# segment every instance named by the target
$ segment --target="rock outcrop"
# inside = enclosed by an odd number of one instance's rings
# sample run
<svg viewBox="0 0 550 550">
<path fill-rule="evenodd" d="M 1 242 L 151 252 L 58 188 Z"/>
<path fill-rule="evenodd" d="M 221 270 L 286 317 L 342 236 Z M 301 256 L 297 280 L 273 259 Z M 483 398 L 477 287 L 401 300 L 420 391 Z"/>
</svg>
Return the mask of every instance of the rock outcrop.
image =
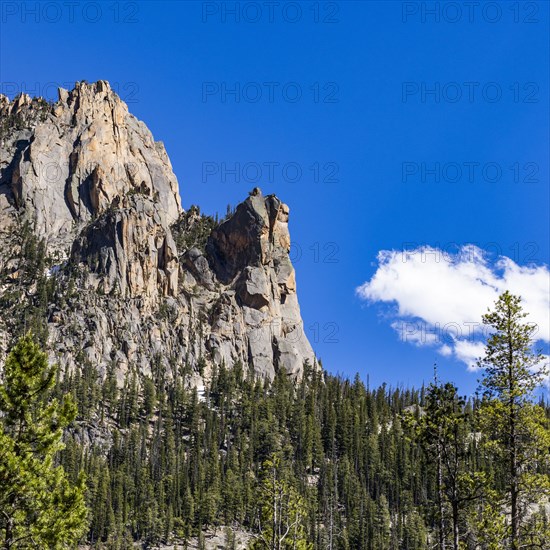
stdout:
<svg viewBox="0 0 550 550">
<path fill-rule="evenodd" d="M 64 249 L 74 234 L 74 228 L 98 216 L 114 203 L 122 202 L 128 194 L 139 192 L 153 197 L 154 203 L 168 223 L 175 222 L 181 211 L 177 181 L 162 142 L 155 142 L 146 126 L 129 113 L 126 105 L 111 89 L 107 82 L 99 81 L 94 84 L 77 83 L 73 91 L 59 90 L 59 101 L 50 108 L 43 100 L 21 95 L 10 104 L 4 96 L 0 101 L 0 116 L 2 120 L 1 153 L 0 160 L 2 193 L 33 222 L 36 233 L 47 240 L 50 247 Z"/>
<path fill-rule="evenodd" d="M 47 256 L 44 271 L 35 275 L 55 289 L 41 306 L 48 329 L 47 343 L 52 356 L 69 372 L 89 363 L 102 374 L 114 368 L 121 384 L 130 370 L 147 376 L 160 370 L 168 376 L 185 376 L 189 383 L 200 387 L 220 364 L 230 367 L 238 362 L 258 376 L 272 378 L 279 368 L 299 379 L 305 362 L 315 365 L 315 357 L 303 329 L 297 297 L 294 270 L 289 258 L 288 207 L 273 195 L 264 197 L 258 188 L 222 224 L 194 212 L 182 212 L 176 177 L 162 143 L 154 141 L 151 134 L 103 80 L 94 84 L 78 83 L 73 91 L 59 90 L 59 101 L 52 105 L 23 95 L 11 102 L 0 95 L 0 229 L 5 237 L 0 256 L 0 269 L 3 275 L 0 294 L 14 292 L 18 271 L 17 254 L 21 255 L 20 227 L 30 227 Z M 25 315 L 24 303 L 36 303 L 41 283 L 22 288 L 20 315 Z M 4 350 L 16 331 L 8 316 L 0 324 Z"/>
</svg>

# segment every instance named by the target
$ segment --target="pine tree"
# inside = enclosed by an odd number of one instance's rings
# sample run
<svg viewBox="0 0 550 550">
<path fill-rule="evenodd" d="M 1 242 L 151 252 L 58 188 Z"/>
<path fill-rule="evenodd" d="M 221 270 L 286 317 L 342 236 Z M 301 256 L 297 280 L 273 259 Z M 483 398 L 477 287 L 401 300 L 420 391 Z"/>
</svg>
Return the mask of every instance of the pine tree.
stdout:
<svg viewBox="0 0 550 550">
<path fill-rule="evenodd" d="M 533 402 L 533 392 L 543 379 L 544 369 L 540 367 L 542 355 L 532 350 L 536 326 L 523 321 L 527 314 L 522 309 L 521 298 L 506 291 L 496 302 L 494 310 L 483 316 L 483 323 L 493 330 L 486 345 L 485 356 L 479 360 L 479 366 L 484 368 L 482 383 L 485 397 L 479 412 L 480 425 L 487 437 L 487 446 L 502 463 L 505 482 L 506 500 L 504 504 L 510 508 L 509 549 L 516 550 L 523 546 L 521 540 L 526 535 L 521 528 L 527 526 L 528 508 L 550 490 L 550 479 L 548 475 L 548 449 L 550 445 L 550 432 L 544 410 Z M 536 471 L 546 461 L 546 468 Z"/>
<path fill-rule="evenodd" d="M 6 550 L 21 548 L 57 548 L 65 544 L 74 544 L 84 532 L 87 521 L 87 511 L 84 500 L 84 477 L 80 476 L 78 483 L 71 485 L 63 468 L 55 464 L 57 455 L 64 447 L 62 441 L 63 431 L 76 416 L 76 407 L 71 399 L 67 397 L 61 404 L 50 396 L 55 383 L 56 367 L 49 366 L 46 355 L 38 348 L 30 333 L 20 339 L 8 356 L 4 368 L 4 380 L 0 390 L 0 547 Z"/>
<path fill-rule="evenodd" d="M 255 550 L 282 550 L 286 549 L 311 550 L 314 546 L 308 542 L 305 530 L 305 522 L 307 514 L 305 503 L 286 477 L 280 456 L 274 456 L 264 462 L 262 469 L 262 479 L 260 488 L 258 522 L 258 535 L 251 547 Z"/>
<path fill-rule="evenodd" d="M 440 383 L 434 370 L 434 380 L 426 389 L 424 414 L 418 421 L 421 442 L 428 455 L 428 459 L 435 464 L 436 472 L 438 534 L 438 545 L 441 550 L 445 549 L 446 539 L 447 523 L 451 525 L 453 550 L 459 550 L 460 542 L 460 524 L 464 506 L 481 497 L 485 479 L 483 472 L 471 472 L 469 464 L 468 426 L 466 422 L 465 401 L 458 396 L 457 389 L 451 382 Z M 445 513 L 450 507 L 450 514 Z M 447 514 L 451 517 L 447 522 Z"/>
</svg>

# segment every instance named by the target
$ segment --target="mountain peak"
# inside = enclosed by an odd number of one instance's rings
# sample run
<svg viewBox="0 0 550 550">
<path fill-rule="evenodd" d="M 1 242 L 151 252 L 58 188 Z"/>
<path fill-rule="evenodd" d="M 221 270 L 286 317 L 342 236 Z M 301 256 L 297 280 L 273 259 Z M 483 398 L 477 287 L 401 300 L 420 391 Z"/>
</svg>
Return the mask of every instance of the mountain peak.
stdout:
<svg viewBox="0 0 550 550">
<path fill-rule="evenodd" d="M 59 88 L 59 101 L 53 105 L 22 95 L 8 104 L 0 102 L 0 112 L 8 128 L 3 131 L 0 158 L 1 179 L 0 186 L 4 200 L 0 206 L 7 207 L 7 203 L 22 209 L 26 217 L 53 248 L 65 246 L 76 226 L 86 223 L 109 208 L 113 201 L 120 201 L 127 194 L 139 192 L 151 194 L 168 224 L 174 222 L 182 211 L 177 180 L 163 145 L 155 141 L 147 127 L 128 112 L 127 106 L 104 80 L 91 84 L 79 81 L 71 92 Z"/>
<path fill-rule="evenodd" d="M 305 361 L 315 364 L 315 356 L 303 330 L 293 268 L 289 258 L 288 207 L 273 195 L 264 196 L 256 187 L 230 217 L 220 223 L 192 209 L 186 214 L 181 207 L 177 180 L 163 145 L 155 141 L 145 124 L 136 119 L 106 81 L 79 82 L 69 91 L 59 88 L 59 100 L 54 104 L 22 95 L 12 101 L 0 97 L 0 230 L 7 235 L 5 251 L 0 251 L 0 270 L 6 271 L 6 279 L 15 281 L 18 270 L 11 259 L 12 250 L 22 251 L 21 222 L 27 222 L 37 240 L 45 243 L 45 264 L 55 264 L 55 273 L 48 275 L 55 291 L 47 303 L 43 304 L 51 354 L 68 372 L 77 369 L 82 358 L 104 373 L 114 364 L 120 380 L 132 369 L 147 376 L 158 361 L 170 377 L 186 371 L 189 383 L 200 387 L 218 365 L 231 366 L 238 362 L 260 376 L 272 379 L 279 368 L 300 379 Z M 8 316 L 0 326 L 0 341 L 10 341 L 15 329 Z M 35 302 L 37 285 L 30 285 L 20 303 Z M 67 296 L 66 288 L 78 289 L 76 295 Z"/>
</svg>

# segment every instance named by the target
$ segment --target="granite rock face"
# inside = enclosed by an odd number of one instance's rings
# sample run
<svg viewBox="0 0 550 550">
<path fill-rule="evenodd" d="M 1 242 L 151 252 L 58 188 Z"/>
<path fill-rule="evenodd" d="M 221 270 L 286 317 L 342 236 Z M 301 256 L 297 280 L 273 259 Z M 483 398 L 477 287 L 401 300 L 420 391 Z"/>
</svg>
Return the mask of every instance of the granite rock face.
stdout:
<svg viewBox="0 0 550 550">
<path fill-rule="evenodd" d="M 12 101 L 0 95 L 0 229 L 4 244 L 0 247 L 1 295 L 13 292 L 18 270 L 16 258 L 22 246 L 18 239 L 22 226 L 30 227 L 37 241 L 43 242 L 47 271 L 37 275 L 55 283 L 56 291 L 44 307 L 48 330 L 47 343 L 52 357 L 67 371 L 78 370 L 84 361 L 98 369 L 101 375 L 113 367 L 121 384 L 129 371 L 149 375 L 160 368 L 169 376 L 185 376 L 191 386 L 203 386 L 216 366 L 232 367 L 237 361 L 260 377 L 272 378 L 279 369 L 299 380 L 306 361 L 315 366 L 315 356 L 305 334 L 297 298 L 294 270 L 289 258 L 288 207 L 275 196 L 263 196 L 258 188 L 222 223 L 208 222 L 198 214 L 180 235 L 183 217 L 177 182 L 163 144 L 155 141 L 146 126 L 132 115 L 106 81 L 93 84 L 77 83 L 73 91 L 59 90 L 59 100 L 54 105 L 23 95 Z M 0 322 L 2 353 L 16 334 L 8 319 Z M 22 290 L 21 303 L 36 300 L 38 284 Z M 195 233 L 202 236 L 193 245 Z"/>
<path fill-rule="evenodd" d="M 74 233 L 73 228 L 89 221 L 132 192 L 138 192 L 150 195 L 168 223 L 175 221 L 181 211 L 177 180 L 163 145 L 155 141 L 146 126 L 129 113 L 126 105 L 111 89 L 107 82 L 99 81 L 94 84 L 77 83 L 73 91 L 59 90 L 59 101 L 50 109 L 40 100 L 32 100 L 24 94 L 10 104 L 4 96 L 0 101 L 0 116 L 7 127 L 2 133 L 0 164 L 2 171 L 0 183 L 16 207 L 23 210 L 39 235 L 47 239 L 50 246 L 64 247 Z"/>
</svg>

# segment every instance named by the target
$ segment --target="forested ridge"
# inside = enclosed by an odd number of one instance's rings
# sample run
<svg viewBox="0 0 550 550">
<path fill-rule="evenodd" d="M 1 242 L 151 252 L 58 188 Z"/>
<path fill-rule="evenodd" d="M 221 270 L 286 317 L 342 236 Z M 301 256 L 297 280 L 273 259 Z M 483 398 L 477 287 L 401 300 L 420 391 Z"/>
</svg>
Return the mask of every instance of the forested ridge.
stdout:
<svg viewBox="0 0 550 550">
<path fill-rule="evenodd" d="M 277 473 L 287 494 L 298 496 L 303 532 L 299 538 L 320 549 L 419 549 L 436 548 L 439 525 L 452 549 L 452 512 L 449 500 L 438 505 L 437 465 L 431 450 L 436 438 L 420 427 L 439 390 L 446 388 L 457 423 L 457 431 L 448 437 L 459 437 L 459 475 L 472 474 L 470 479 L 454 480 L 465 501 L 460 503 L 459 532 L 463 548 L 500 548 L 499 542 L 485 541 L 497 493 L 505 490 L 505 463 L 497 459 L 498 451 L 484 444 L 479 415 L 480 399 L 460 400 L 453 386 L 436 383 L 420 390 L 387 387 L 367 388 L 358 376 L 352 381 L 308 368 L 304 379 L 296 386 L 283 372 L 271 383 L 246 378 L 240 365 L 230 369 L 221 366 L 204 395 L 184 388 L 181 379 L 167 380 L 161 371 L 139 382 L 137 374 L 128 374 L 123 389 L 117 390 L 113 373 L 102 382 L 91 365 L 84 370 L 83 376 L 67 378 L 59 383 L 59 394 L 73 393 L 80 408 L 76 427 L 68 433 L 61 463 L 75 480 L 81 470 L 87 473 L 90 523 L 87 540 L 100 548 L 127 548 L 133 539 L 148 543 L 183 541 L 210 526 L 239 526 L 257 533 L 263 500 L 262 480 L 266 475 L 266 462 L 277 459 Z M 548 548 L 548 513 L 535 510 L 527 522 L 526 531 L 535 526 L 530 548 Z M 104 444 L 82 444 L 83 436 L 90 427 L 111 437 Z M 535 469 L 548 475 L 548 455 Z M 546 424 L 550 417 L 550 406 L 540 401 Z M 292 539 L 277 548 L 292 548 Z"/>
</svg>

